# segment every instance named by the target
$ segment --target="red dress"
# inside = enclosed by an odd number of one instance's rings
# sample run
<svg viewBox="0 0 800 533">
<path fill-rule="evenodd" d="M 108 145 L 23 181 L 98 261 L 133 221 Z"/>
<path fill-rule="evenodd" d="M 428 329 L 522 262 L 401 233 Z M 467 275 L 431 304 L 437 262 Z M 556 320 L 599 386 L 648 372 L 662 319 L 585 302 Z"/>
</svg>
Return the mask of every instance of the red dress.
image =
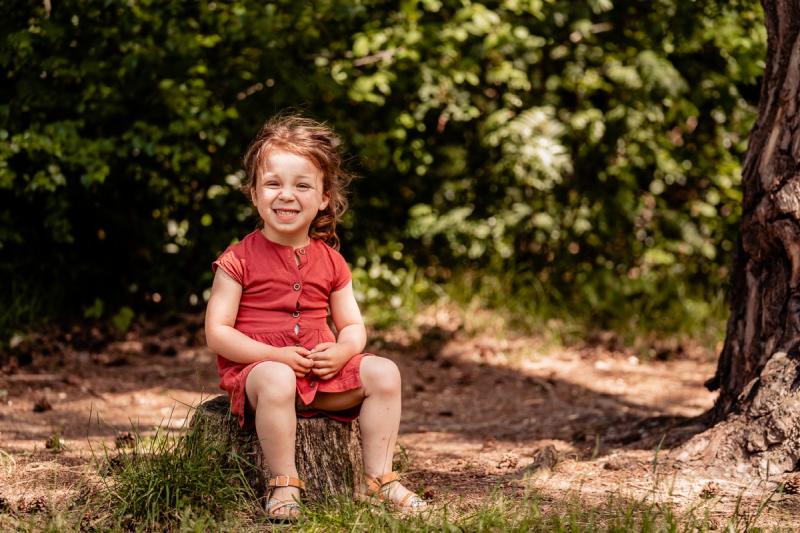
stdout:
<svg viewBox="0 0 800 533">
<path fill-rule="evenodd" d="M 256 230 L 237 243 L 229 247 L 212 265 L 212 271 L 221 268 L 242 286 L 242 293 L 234 328 L 255 340 L 279 347 L 295 345 L 310 349 L 322 342 L 332 342 L 336 340 L 327 323 L 329 297 L 331 293 L 346 286 L 352 276 L 342 255 L 321 241 L 312 239 L 309 245 L 296 251 L 291 247 L 278 244 L 267 239 L 260 231 Z M 247 375 L 259 362 L 248 364 L 233 362 L 218 353 L 217 367 L 220 378 L 220 387 L 228 393 L 232 411 L 243 427 L 253 421 L 253 410 L 246 398 L 245 386 Z M 297 379 L 297 396 L 305 406 L 312 402 L 317 392 L 342 392 L 361 387 L 359 367 L 363 354 L 356 354 L 332 379 L 322 380 L 312 373 Z M 347 421 L 357 418 L 359 407 L 350 410 L 322 414 L 338 420 Z M 313 416 L 321 413 L 313 410 L 304 410 L 297 413 L 302 416 Z M 299 266 L 294 256 L 299 257 Z"/>
</svg>

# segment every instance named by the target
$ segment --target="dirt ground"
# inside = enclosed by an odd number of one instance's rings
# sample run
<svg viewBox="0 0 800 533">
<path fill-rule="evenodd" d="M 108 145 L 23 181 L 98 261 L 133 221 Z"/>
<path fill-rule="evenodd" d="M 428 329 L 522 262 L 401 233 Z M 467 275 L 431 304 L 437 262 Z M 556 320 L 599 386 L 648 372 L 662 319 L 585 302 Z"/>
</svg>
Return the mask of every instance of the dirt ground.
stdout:
<svg viewBox="0 0 800 533">
<path fill-rule="evenodd" d="M 702 384 L 714 372 L 714 354 L 702 348 L 682 345 L 652 351 L 656 356 L 643 361 L 630 349 L 619 348 L 612 334 L 568 346 L 547 345 L 540 337 L 464 334 L 453 317 L 439 312 L 416 337 L 398 330 L 373 335 L 367 350 L 394 359 L 404 376 L 404 409 L 399 443 L 409 485 L 438 501 L 478 502 L 497 491 L 513 497 L 532 487 L 556 502 L 569 494 L 590 503 L 603 503 L 609 494 L 639 500 L 648 499 L 672 504 L 680 512 L 692 509 L 701 516 L 705 511 L 722 527 L 738 505 L 741 513 L 754 513 L 776 487 L 774 482 L 744 482 L 733 474 L 712 476 L 694 468 L 676 466 L 668 460 L 670 451 L 704 428 L 695 418 L 711 406 L 715 397 Z M 109 343 L 97 328 L 84 328 L 20 342 L 13 350 L 22 364 L 7 364 L 0 373 L 0 507 L 23 513 L 61 505 L 77 495 L 84 480 L 96 477 L 104 446 L 113 449 L 115 438 L 134 427 L 144 434 L 159 426 L 182 427 L 192 406 L 219 392 L 213 354 L 204 347 L 201 317 L 187 317 L 168 326 L 140 327 Z M 800 528 L 800 495 L 772 495 L 759 523 Z"/>
</svg>

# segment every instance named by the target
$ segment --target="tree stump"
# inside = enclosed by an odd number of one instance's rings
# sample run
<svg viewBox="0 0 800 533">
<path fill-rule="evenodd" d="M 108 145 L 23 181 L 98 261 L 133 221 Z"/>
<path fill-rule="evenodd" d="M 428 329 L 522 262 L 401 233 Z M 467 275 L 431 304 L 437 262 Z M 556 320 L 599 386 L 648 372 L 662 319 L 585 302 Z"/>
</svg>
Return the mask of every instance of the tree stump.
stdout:
<svg viewBox="0 0 800 533">
<path fill-rule="evenodd" d="M 357 481 L 363 478 L 363 468 L 359 426 L 357 421 L 345 423 L 323 417 L 303 418 L 298 416 L 295 453 L 299 476 L 306 484 L 305 501 L 322 501 L 327 496 L 353 497 Z M 194 426 L 202 421 L 201 430 L 206 438 L 224 442 L 229 452 L 244 459 L 246 463 L 245 472 L 247 479 L 256 494 L 265 494 L 267 481 L 272 475 L 264 461 L 255 429 L 241 429 L 236 418 L 230 414 L 228 396 L 221 395 L 202 403 L 196 410 L 190 425 Z"/>
</svg>

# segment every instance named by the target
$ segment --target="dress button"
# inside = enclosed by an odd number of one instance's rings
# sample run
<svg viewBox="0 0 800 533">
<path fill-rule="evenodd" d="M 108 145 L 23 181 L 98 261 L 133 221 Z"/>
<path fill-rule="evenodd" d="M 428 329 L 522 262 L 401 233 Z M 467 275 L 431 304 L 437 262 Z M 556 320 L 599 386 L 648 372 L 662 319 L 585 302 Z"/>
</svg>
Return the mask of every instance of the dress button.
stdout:
<svg viewBox="0 0 800 533">
<path fill-rule="evenodd" d="M 316 382 L 311 382 L 310 385 L 311 388 L 316 387 Z"/>
<path fill-rule="evenodd" d="M 293 284 L 293 288 L 295 291 L 299 291 L 301 288 L 301 284 L 298 282 L 297 282 Z"/>
<path fill-rule="evenodd" d="M 300 255 L 305 255 L 305 248 L 301 248 L 297 250 L 297 253 Z"/>
<path fill-rule="evenodd" d="M 295 311 L 292 313 L 292 317 L 296 318 L 300 316 L 300 315 L 299 311 Z"/>
</svg>

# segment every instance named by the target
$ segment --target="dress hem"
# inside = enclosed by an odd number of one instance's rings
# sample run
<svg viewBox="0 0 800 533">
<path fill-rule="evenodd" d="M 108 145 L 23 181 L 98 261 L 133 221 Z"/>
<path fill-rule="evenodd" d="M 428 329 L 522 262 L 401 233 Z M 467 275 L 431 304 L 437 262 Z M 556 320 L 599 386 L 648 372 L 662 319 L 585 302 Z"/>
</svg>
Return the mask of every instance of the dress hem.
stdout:
<svg viewBox="0 0 800 533">
<path fill-rule="evenodd" d="M 313 381 L 319 385 L 309 389 L 302 390 L 301 385 L 304 381 L 298 380 L 296 394 L 304 405 L 310 405 L 318 392 L 327 393 L 340 393 L 360 388 L 362 384 L 360 373 L 360 365 L 363 357 L 375 355 L 370 353 L 361 353 L 353 356 L 337 374 L 329 380 Z M 258 361 L 244 366 L 235 376 L 233 386 L 229 389 L 224 388 L 221 382 L 220 387 L 226 392 L 229 398 L 231 413 L 237 417 L 240 428 L 251 428 L 254 424 L 255 412 L 247 398 L 246 389 L 246 382 L 250 372 L 254 367 L 267 361 Z M 297 416 L 305 418 L 324 416 L 342 422 L 348 422 L 357 418 L 360 412 L 360 404 L 350 409 L 339 411 L 323 411 L 312 409 L 305 409 L 301 411 L 296 411 Z M 346 371 L 346 375 L 341 375 L 342 371 Z M 306 397 L 310 401 L 305 401 Z"/>
</svg>

